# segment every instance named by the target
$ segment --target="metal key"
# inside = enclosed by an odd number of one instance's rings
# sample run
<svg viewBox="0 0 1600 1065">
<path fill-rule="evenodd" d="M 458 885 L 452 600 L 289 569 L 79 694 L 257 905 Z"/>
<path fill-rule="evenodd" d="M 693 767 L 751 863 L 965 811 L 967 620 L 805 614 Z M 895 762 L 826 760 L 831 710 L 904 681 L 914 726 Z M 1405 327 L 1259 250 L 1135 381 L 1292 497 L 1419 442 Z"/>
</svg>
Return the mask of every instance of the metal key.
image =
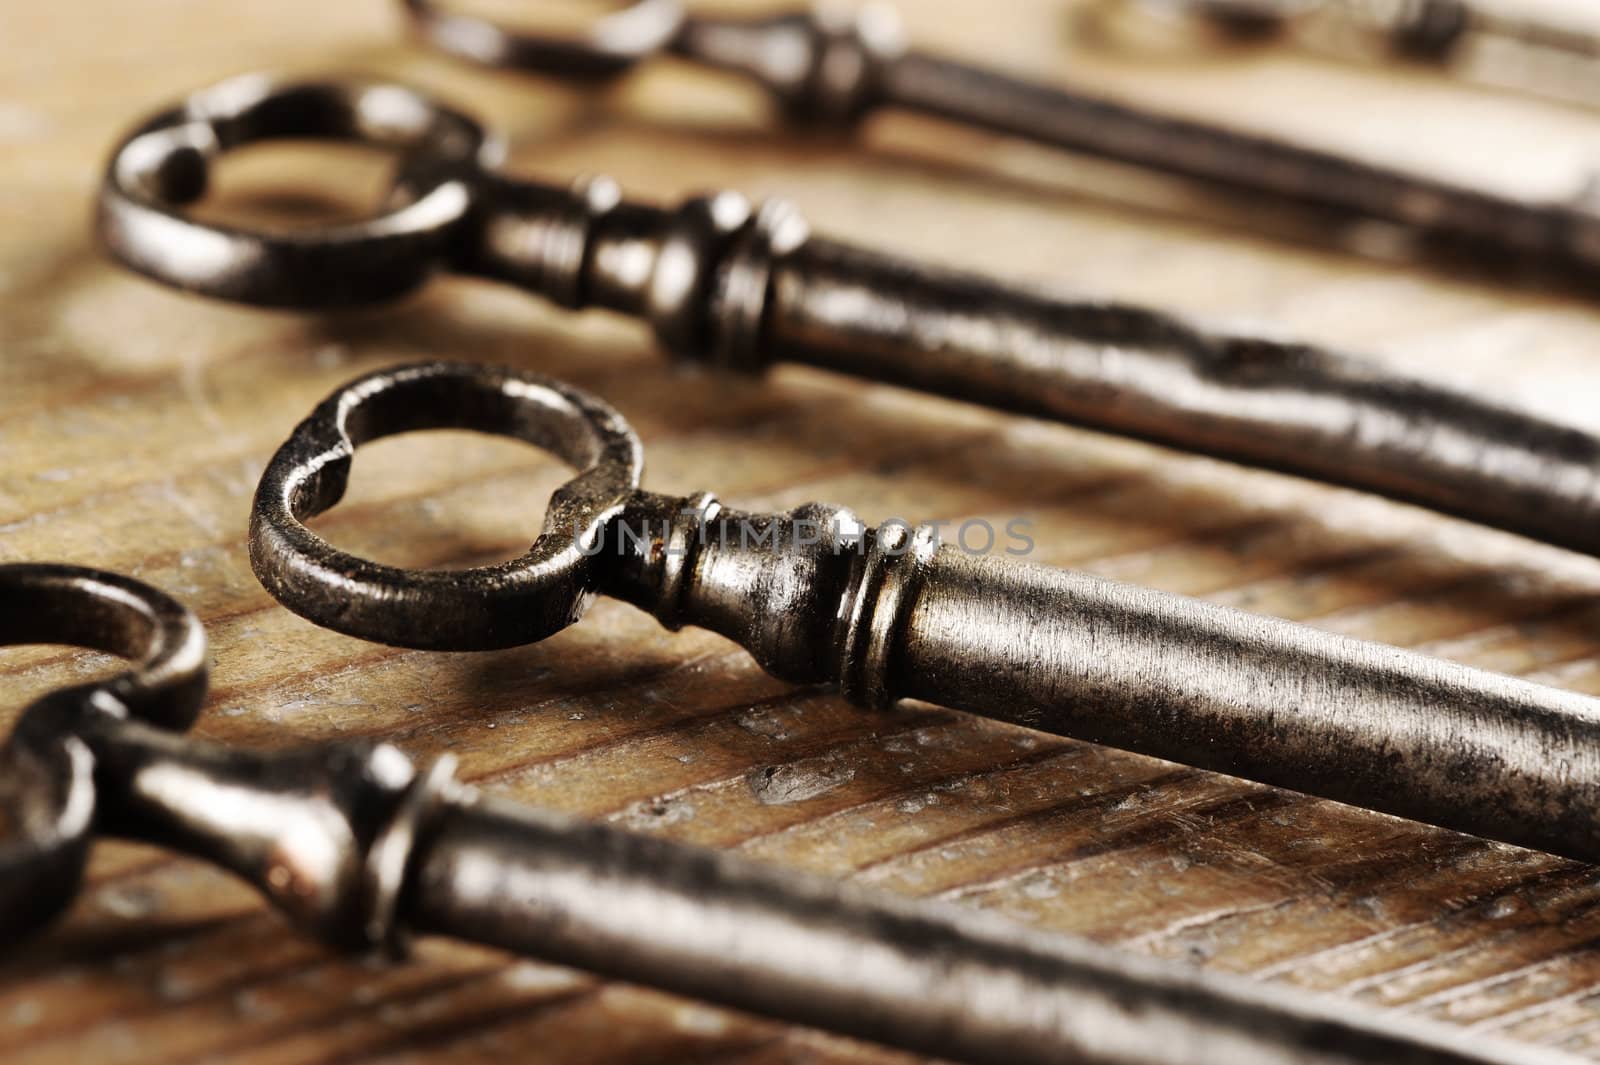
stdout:
<svg viewBox="0 0 1600 1065">
<path fill-rule="evenodd" d="M 296 613 L 342 633 L 399 646 L 456 651 L 506 647 L 540 640 L 576 621 L 595 592 L 626 599 L 673 628 L 692 623 L 740 642 L 770 673 L 790 682 L 837 684 L 852 701 L 880 710 L 903 698 L 923 700 L 1048 732 L 1097 742 L 1587 861 L 1600 861 L 1600 701 L 1383 646 L 1107 580 L 939 545 L 936 530 L 893 524 L 869 530 L 848 510 L 811 504 L 783 514 L 747 514 L 723 507 L 709 494 L 680 498 L 640 490 L 641 447 L 622 417 L 589 394 L 533 374 L 455 363 L 434 363 L 375 372 L 335 392 L 302 423 L 269 463 L 255 496 L 250 541 L 252 565 L 267 590 Z M 545 448 L 582 472 L 553 496 L 542 533 L 525 557 L 464 571 L 417 571 L 376 564 L 334 548 L 303 523 L 339 501 L 356 447 L 381 436 L 427 428 L 468 429 L 511 436 Z"/>
<path fill-rule="evenodd" d="M 968 909 L 896 898 L 494 799 L 453 782 L 449 757 L 420 774 L 400 750 L 374 739 L 265 753 L 182 737 L 200 710 L 206 679 L 205 635 L 192 613 L 148 585 L 112 574 L 57 565 L 0 564 L 0 643 L 63 642 L 107 650 L 139 661 L 130 673 L 48 694 L 27 708 L 0 754 L 0 933 L 10 942 L 56 916 L 76 895 L 93 837 L 114 836 L 150 843 L 216 863 L 252 883 L 300 928 L 339 948 L 402 947 L 408 932 L 454 936 L 780 1019 L 975 1065 L 1125 1065 L 1182 1060 L 1190 1065 L 1355 1065 L 1375 1061 L 1433 1065 L 1555 1065 L 1562 1057 L 1429 1023 L 1110 950 L 1076 939 L 1023 928 Z"/>
<path fill-rule="evenodd" d="M 798 362 L 1363 489 L 1588 553 L 1600 555 L 1600 438 L 1307 344 L 1210 332 L 1155 310 L 1058 299 L 812 236 L 794 210 L 776 202 L 757 212 L 731 192 L 701 196 L 673 210 L 629 202 L 604 178 L 566 189 L 508 179 L 485 167 L 499 149 L 470 118 L 398 85 L 366 82 L 278 82 L 249 75 L 205 90 L 143 124 L 114 152 L 99 201 L 99 236 L 118 260 L 160 281 L 211 296 L 265 305 L 310 308 L 369 303 L 402 295 L 444 268 L 509 282 L 570 308 L 599 307 L 643 318 L 673 354 L 751 372 L 780 361 Z M 340 137 L 395 147 L 404 159 L 394 207 L 372 220 L 268 234 L 196 221 L 182 207 L 204 195 L 210 167 L 220 152 L 254 141 L 284 137 Z"/>
<path fill-rule="evenodd" d="M 1436 65 L 1497 87 L 1522 89 L 1593 107 L 1600 106 L 1600 23 L 1563 23 L 1517 11 L 1517 5 L 1484 0 L 1169 0 L 1123 0 L 1136 9 L 1171 20 L 1190 21 L 1216 28 L 1236 40 L 1289 39 L 1329 53 L 1381 59 L 1391 57 Z"/>
<path fill-rule="evenodd" d="M 853 17 L 828 7 L 773 18 L 725 18 L 691 15 L 678 0 L 641 0 L 597 21 L 587 32 L 562 34 L 514 30 L 478 17 L 454 12 L 435 0 L 402 0 L 423 39 L 446 52 L 492 67 L 592 78 L 615 74 L 656 55 L 674 55 L 704 66 L 745 76 L 767 88 L 791 118 L 846 126 L 879 109 L 906 110 L 1071 151 L 1223 186 L 1251 197 L 1328 211 L 1338 219 L 1388 222 L 1461 249 L 1572 272 L 1586 283 L 1600 264 L 1600 216 L 1589 210 L 1576 185 L 1573 202 L 1540 202 L 1504 197 L 1278 140 L 1157 113 L 1065 88 L 1053 87 L 907 48 L 892 8 L 871 3 Z M 1407 27 L 1417 46 L 1448 46 L 1455 0 L 1423 0 L 1430 13 Z M 1306 6 L 1302 0 L 1220 0 L 1207 8 L 1257 16 Z"/>
</svg>

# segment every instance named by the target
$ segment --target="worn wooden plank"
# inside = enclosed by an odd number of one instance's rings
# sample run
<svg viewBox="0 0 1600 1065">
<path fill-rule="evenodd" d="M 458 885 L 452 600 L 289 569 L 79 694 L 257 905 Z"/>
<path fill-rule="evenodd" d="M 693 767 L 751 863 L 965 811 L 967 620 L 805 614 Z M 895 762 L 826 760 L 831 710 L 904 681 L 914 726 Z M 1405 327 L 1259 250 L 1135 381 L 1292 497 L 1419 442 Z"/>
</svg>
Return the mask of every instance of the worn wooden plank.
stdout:
<svg viewBox="0 0 1600 1065">
<path fill-rule="evenodd" d="M 740 507 L 834 500 L 873 518 L 1029 517 L 1042 561 L 1084 568 L 1600 693 L 1596 563 L 1405 508 L 1147 447 L 792 370 L 764 382 L 722 382 L 665 366 L 640 329 L 597 316 L 570 316 L 489 286 L 443 281 L 395 309 L 314 319 L 213 305 L 136 280 L 102 262 L 83 224 L 105 148 L 139 112 L 215 77 L 258 66 L 386 71 L 467 100 L 512 135 L 514 167 L 543 177 L 608 170 L 640 194 L 667 197 L 721 184 L 796 199 L 819 229 L 1064 291 L 1092 292 L 1293 330 L 1600 429 L 1595 381 L 1600 315 L 1570 295 L 1513 289 L 1241 231 L 1246 205 L 983 136 L 901 118 L 875 121 L 858 142 L 779 134 L 755 96 L 665 65 L 593 98 L 538 81 L 485 77 L 414 51 L 387 3 L 99 5 L 80 0 L 6 11 L 0 57 L 0 559 L 66 559 L 131 572 L 181 595 L 208 620 L 216 656 L 215 690 L 200 732 L 264 746 L 371 733 L 425 757 L 452 749 L 470 778 L 522 799 L 910 894 L 944 897 L 1164 957 L 1253 975 L 1600 1057 L 1600 879 L 1582 866 L 921 706 L 867 716 L 820 692 L 786 690 L 718 637 L 666 631 L 615 602 L 542 646 L 475 656 L 390 651 L 313 629 L 272 604 L 250 576 L 241 544 L 249 496 L 266 456 L 315 399 L 352 374 L 395 361 L 444 355 L 535 366 L 606 395 L 645 436 L 654 487 L 715 490 Z M 0 962 L 0 1054 L 14 1063 L 219 1061 L 239 1065 L 385 1061 L 891 1062 L 895 1056 L 485 952 L 432 943 L 397 969 L 333 957 L 290 935 L 249 893 L 219 873 L 140 847 L 101 846 L 88 890 L 63 925 Z M 1233 59 L 1115 54 L 1084 47 L 1061 0 L 982 5 L 929 0 L 905 6 L 919 41 L 1180 110 L 1307 138 L 1510 190 L 1562 194 L 1592 165 L 1592 118 L 1419 75 L 1377 75 L 1288 56 Z M 363 455 L 350 501 L 320 526 L 339 543 L 397 562 L 457 565 L 512 553 L 528 538 L 559 469 L 511 445 L 454 435 L 386 442 Z M 224 173 L 233 202 L 252 210 L 306 210 L 339 177 L 373 189 L 377 171 L 362 159 L 310 176 L 304 154 L 263 152 Z M 4 721 L 31 696 L 107 663 L 53 649 L 6 651 Z"/>
</svg>

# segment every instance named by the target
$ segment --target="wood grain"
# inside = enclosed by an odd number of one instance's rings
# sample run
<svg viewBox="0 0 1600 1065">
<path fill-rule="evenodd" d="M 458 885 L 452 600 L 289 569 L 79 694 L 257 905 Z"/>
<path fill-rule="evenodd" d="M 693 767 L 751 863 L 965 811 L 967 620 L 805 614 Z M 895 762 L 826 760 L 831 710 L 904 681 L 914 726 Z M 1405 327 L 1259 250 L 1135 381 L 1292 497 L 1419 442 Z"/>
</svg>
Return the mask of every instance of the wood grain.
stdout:
<svg viewBox="0 0 1600 1065">
<path fill-rule="evenodd" d="M 700 631 L 673 635 L 616 602 L 544 645 L 482 656 L 398 652 L 316 630 L 270 602 L 249 574 L 242 540 L 250 494 L 268 453 L 316 399 L 351 375 L 399 360 L 447 356 L 534 366 L 605 395 L 635 423 L 645 440 L 653 488 L 715 491 L 738 507 L 837 501 L 869 517 L 1032 519 L 1037 557 L 1592 692 L 1600 692 L 1600 564 L 1406 508 L 1171 452 L 795 370 L 738 383 L 673 370 L 638 329 L 598 315 L 573 316 L 488 285 L 442 280 L 397 308 L 318 318 L 251 311 L 182 297 L 114 270 L 91 245 L 85 219 L 104 153 L 119 130 L 170 97 L 224 75 L 257 67 L 392 73 L 468 102 L 512 137 L 516 170 L 545 177 L 609 171 L 637 194 L 668 198 L 716 185 L 794 198 L 822 231 L 1043 286 L 1161 304 L 1333 342 L 1599 430 L 1600 313 L 1577 299 L 1244 232 L 1253 206 L 928 122 L 885 117 L 853 141 L 784 134 L 744 90 L 664 64 L 592 97 L 537 80 L 488 77 L 417 52 L 381 0 L 111 4 L 76 1 L 8 9 L 0 49 L 0 559 L 61 559 L 131 572 L 186 599 L 209 623 L 217 669 L 202 734 L 262 746 L 382 734 L 423 758 L 451 749 L 471 779 L 520 799 L 915 895 L 944 897 L 1152 954 L 1324 992 L 1600 1058 L 1600 877 L 1579 865 L 919 705 L 876 716 L 767 678 L 734 646 Z M 23 1063 L 663 1062 L 891 1062 L 891 1055 L 495 954 L 430 942 L 399 968 L 334 957 L 295 937 L 226 875 L 143 848 L 104 844 L 70 919 L 0 962 L 0 1056 Z M 930 0 L 904 5 L 917 40 L 984 61 L 1512 190 L 1565 195 L 1595 162 L 1593 118 L 1414 74 L 1380 74 L 1290 58 L 1135 54 L 1085 47 L 1062 0 L 977 5 Z M 336 542 L 395 562 L 460 565 L 517 552 L 562 471 L 511 445 L 451 435 L 389 441 L 362 455 L 350 500 L 320 525 Z M 369 160 L 310 170 L 303 151 L 262 151 L 224 173 L 229 201 L 256 211 L 320 213 L 336 179 L 377 187 Z M 5 721 L 32 696 L 107 663 L 49 648 L 4 652 Z M 1355 233 L 1365 252 L 1395 250 L 1392 234 Z"/>
</svg>

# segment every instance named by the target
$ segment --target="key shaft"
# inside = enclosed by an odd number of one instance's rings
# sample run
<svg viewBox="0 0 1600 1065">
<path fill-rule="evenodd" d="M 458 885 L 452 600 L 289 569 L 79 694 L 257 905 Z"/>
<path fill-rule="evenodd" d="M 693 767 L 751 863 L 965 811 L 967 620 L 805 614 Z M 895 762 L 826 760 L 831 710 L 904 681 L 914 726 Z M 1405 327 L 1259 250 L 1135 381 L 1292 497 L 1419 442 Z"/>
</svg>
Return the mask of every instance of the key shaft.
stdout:
<svg viewBox="0 0 1600 1065">
<path fill-rule="evenodd" d="M 1065 299 L 811 235 L 797 211 L 780 201 L 754 212 L 743 198 L 728 192 L 690 199 L 674 210 L 623 200 L 612 182 L 597 177 L 569 189 L 492 178 L 481 230 L 459 265 L 469 271 L 518 284 L 569 308 L 600 307 L 645 319 L 674 355 L 752 373 L 778 362 L 800 363 L 1365 490 L 1591 554 L 1600 553 L 1600 437 L 1480 398 L 1405 376 L 1368 361 L 1309 344 L 1211 331 L 1157 311 L 1126 305 Z"/>
<path fill-rule="evenodd" d="M 942 544 L 934 529 L 891 525 L 868 531 L 848 510 L 812 505 L 781 515 L 728 512 L 706 494 L 682 500 L 641 492 L 612 528 L 604 590 L 642 606 L 668 626 L 703 626 L 740 642 L 771 673 L 797 683 L 831 683 L 856 703 L 882 711 L 900 699 L 917 699 L 1059 735 L 1091 741 L 1589 862 L 1600 861 L 1600 700 L 1398 649 L 1141 587 Z"/>
<path fill-rule="evenodd" d="M 267 752 L 215 745 L 147 725 L 88 714 L 74 730 L 93 760 L 99 831 L 212 861 L 249 880 L 300 929 L 336 947 L 404 950 L 412 933 L 458 938 L 771 1018 L 973 1065 L 1052 1065 L 1065 1059 L 1095 1065 L 1166 1061 L 1177 1046 L 1194 1065 L 1235 1065 L 1243 1060 L 1298 1065 L 1348 1065 L 1377 1060 L 1433 1065 L 1529 1065 L 1552 1060 L 1530 1048 L 1472 1038 L 1447 1028 L 1126 953 L 1020 926 L 966 908 L 895 897 L 481 795 L 452 781 L 453 759 L 420 774 L 400 751 L 384 742 L 360 741 Z"/>
</svg>

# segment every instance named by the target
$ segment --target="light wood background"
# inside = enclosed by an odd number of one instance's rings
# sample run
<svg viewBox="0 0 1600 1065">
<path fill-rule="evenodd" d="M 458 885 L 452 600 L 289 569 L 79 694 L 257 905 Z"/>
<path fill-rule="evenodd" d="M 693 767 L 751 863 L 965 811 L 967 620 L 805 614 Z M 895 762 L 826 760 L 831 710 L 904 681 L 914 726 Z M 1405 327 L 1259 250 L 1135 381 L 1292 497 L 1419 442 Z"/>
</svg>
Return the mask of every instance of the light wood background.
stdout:
<svg viewBox="0 0 1600 1065">
<path fill-rule="evenodd" d="M 382 734 L 423 759 L 453 749 L 471 780 L 521 799 L 909 894 L 941 897 L 1176 961 L 1238 972 L 1600 1058 L 1600 876 L 1591 868 L 916 705 L 882 717 L 768 679 L 734 646 L 700 631 L 671 635 L 631 608 L 605 601 L 580 625 L 538 647 L 474 656 L 394 651 L 317 630 L 273 604 L 250 576 L 242 543 L 250 495 L 267 455 L 316 399 L 350 376 L 395 361 L 444 356 L 533 366 L 599 392 L 631 418 L 646 442 L 651 487 L 714 490 L 739 507 L 838 501 L 870 518 L 1030 517 L 1042 561 L 1110 575 L 1600 693 L 1600 564 L 1359 495 L 805 371 L 734 383 L 672 370 L 639 328 L 599 315 L 574 316 L 490 285 L 442 280 L 399 307 L 322 318 L 252 311 L 181 296 L 112 268 L 90 243 L 87 211 L 106 149 L 126 126 L 185 91 L 248 68 L 392 73 L 466 102 L 513 137 L 515 169 L 550 178 L 609 171 L 635 194 L 667 199 L 717 185 L 795 199 L 819 230 L 1060 290 L 1146 301 L 1361 349 L 1410 370 L 1600 430 L 1600 311 L 1574 296 L 1522 290 L 1396 262 L 1392 234 L 1355 233 L 1365 256 L 1245 232 L 1253 206 L 929 122 L 885 116 L 851 142 L 788 135 L 744 89 L 664 63 L 601 95 L 469 70 L 418 51 L 383 0 L 98 3 L 76 0 L 0 11 L 0 559 L 64 560 L 134 573 L 187 600 L 210 625 L 215 687 L 199 732 L 222 741 L 268 746 Z M 539 965 L 431 941 L 399 968 L 333 957 L 294 935 L 227 875 L 144 848 L 103 844 L 68 920 L 0 961 L 0 1058 L 23 1063 L 665 1062 L 871 1062 L 892 1055 Z M 1416 74 L 1387 75 L 1295 57 L 1111 51 L 1085 46 L 1062 0 L 906 2 L 915 40 L 996 64 L 1511 190 L 1567 196 L 1600 164 L 1600 118 Z M 396 562 L 458 565 L 519 552 L 561 471 L 515 445 L 443 434 L 383 443 L 362 455 L 350 500 L 319 526 L 338 543 Z M 249 210 L 307 214 L 343 179 L 371 193 L 380 171 L 364 157 L 310 169 L 306 155 L 268 149 L 225 170 L 223 188 Z M 4 720 L 33 696 L 105 661 L 53 650 L 6 651 Z"/>
</svg>

